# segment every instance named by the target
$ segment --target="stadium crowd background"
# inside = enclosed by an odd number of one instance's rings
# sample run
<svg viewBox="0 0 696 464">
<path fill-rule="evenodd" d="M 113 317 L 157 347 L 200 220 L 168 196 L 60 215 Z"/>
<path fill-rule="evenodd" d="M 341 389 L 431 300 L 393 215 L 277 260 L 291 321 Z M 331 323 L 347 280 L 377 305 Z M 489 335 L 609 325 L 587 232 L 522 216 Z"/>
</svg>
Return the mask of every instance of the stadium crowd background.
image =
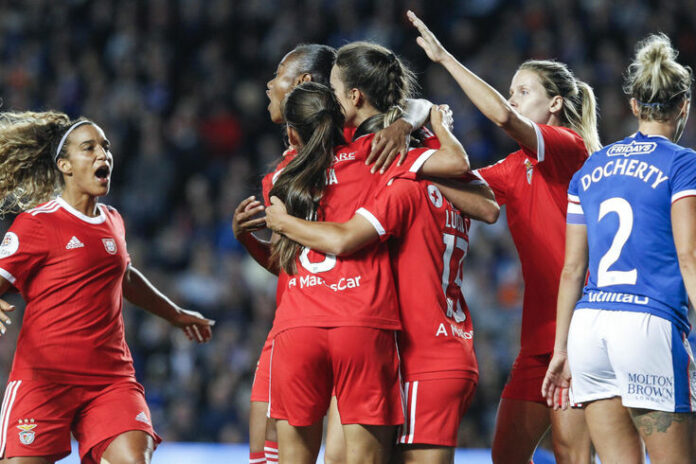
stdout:
<svg viewBox="0 0 696 464">
<path fill-rule="evenodd" d="M 410 62 L 418 74 L 423 97 L 453 107 L 456 132 L 476 168 L 493 162 L 517 148 L 467 101 L 454 81 L 439 67 L 431 64 L 415 43 L 416 32 L 406 23 L 405 11 L 412 8 L 460 60 L 505 94 L 517 65 L 529 58 L 556 58 L 569 64 L 579 78 L 593 85 L 600 105 L 600 135 L 605 144 L 634 130 L 621 87 L 621 73 L 630 60 L 635 42 L 649 32 L 664 31 L 672 38 L 683 64 L 696 65 L 696 12 L 690 0 L 609 2 L 600 0 L 506 1 L 502 0 L 397 1 L 169 0 L 21 0 L 0 2 L 0 94 L 3 110 L 56 109 L 91 118 L 104 127 L 112 143 L 115 163 L 111 194 L 104 201 L 117 207 L 127 222 L 129 251 L 134 263 L 175 301 L 217 320 L 213 342 L 197 347 L 162 320 L 125 305 L 126 332 L 140 382 L 144 384 L 157 431 L 168 441 L 246 442 L 250 386 L 258 354 L 274 317 L 275 279 L 250 259 L 231 232 L 233 208 L 246 196 L 260 193 L 260 179 L 284 149 L 281 129 L 269 121 L 265 86 L 283 55 L 301 41 L 339 46 L 353 40 L 372 40 L 389 47 Z M 498 399 L 519 346 L 522 282 L 516 254 L 503 217 L 494 226 L 473 225 L 470 252 L 465 265 L 465 294 L 474 318 L 476 346 L 481 372 L 477 396 L 462 424 L 460 447 L 489 447 Z M 0 381 L 8 374 L 22 311 L 0 342 Z M 691 116 L 682 144 L 696 147 L 696 117 Z M 5 218 L 3 232 L 13 218 Z"/>
</svg>

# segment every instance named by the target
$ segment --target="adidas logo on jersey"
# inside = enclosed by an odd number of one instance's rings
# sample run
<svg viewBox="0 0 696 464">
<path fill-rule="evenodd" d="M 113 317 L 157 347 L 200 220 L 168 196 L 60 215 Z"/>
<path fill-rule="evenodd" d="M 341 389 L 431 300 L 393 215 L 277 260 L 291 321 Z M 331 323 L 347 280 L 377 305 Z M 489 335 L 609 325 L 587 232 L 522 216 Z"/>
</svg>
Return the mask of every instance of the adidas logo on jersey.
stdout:
<svg viewBox="0 0 696 464">
<path fill-rule="evenodd" d="M 84 247 L 84 245 L 76 236 L 72 236 L 72 237 L 68 243 L 67 242 L 66 249 L 68 249 L 68 250 L 77 248 Z"/>
<path fill-rule="evenodd" d="M 144 411 L 141 411 L 135 418 L 135 420 L 148 424 L 150 424 L 150 420 L 149 419 Z"/>
</svg>

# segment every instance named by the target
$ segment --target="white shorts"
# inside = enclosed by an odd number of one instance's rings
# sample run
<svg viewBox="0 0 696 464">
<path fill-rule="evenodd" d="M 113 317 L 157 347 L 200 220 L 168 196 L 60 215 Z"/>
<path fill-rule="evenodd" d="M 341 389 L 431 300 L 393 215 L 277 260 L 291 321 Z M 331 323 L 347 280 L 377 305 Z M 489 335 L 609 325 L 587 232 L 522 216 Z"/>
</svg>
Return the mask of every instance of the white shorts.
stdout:
<svg viewBox="0 0 696 464">
<path fill-rule="evenodd" d="M 579 309 L 574 312 L 570 327 L 568 343 L 568 355 L 572 378 L 571 386 L 574 402 L 581 403 L 620 396 L 625 407 L 672 412 L 696 412 L 696 366 L 686 335 L 668 320 L 647 313 L 639 312 L 587 309 Z"/>
</svg>

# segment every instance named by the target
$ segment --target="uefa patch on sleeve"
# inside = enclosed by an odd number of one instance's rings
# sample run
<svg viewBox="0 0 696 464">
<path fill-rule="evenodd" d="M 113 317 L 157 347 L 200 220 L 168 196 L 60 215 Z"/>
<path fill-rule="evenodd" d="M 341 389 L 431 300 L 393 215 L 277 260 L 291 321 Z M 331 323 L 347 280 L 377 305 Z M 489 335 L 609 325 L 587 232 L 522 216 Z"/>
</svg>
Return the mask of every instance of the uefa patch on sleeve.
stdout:
<svg viewBox="0 0 696 464">
<path fill-rule="evenodd" d="M 8 257 L 15 253 L 18 249 L 19 245 L 19 240 L 16 234 L 12 232 L 7 232 L 4 237 L 0 246 L 0 259 Z"/>
</svg>

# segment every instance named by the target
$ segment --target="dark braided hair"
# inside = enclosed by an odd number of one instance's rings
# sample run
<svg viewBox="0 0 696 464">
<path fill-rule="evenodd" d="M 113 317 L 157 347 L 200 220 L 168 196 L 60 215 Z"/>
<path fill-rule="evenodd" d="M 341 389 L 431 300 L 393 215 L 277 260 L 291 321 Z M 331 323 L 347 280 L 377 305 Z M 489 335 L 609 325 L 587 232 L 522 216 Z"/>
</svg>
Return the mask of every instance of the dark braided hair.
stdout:
<svg viewBox="0 0 696 464">
<path fill-rule="evenodd" d="M 353 42 L 342 47 L 337 51 L 336 64 L 340 72 L 340 77 L 347 89 L 357 88 L 364 94 L 368 102 L 381 113 L 366 120 L 356 132 L 356 137 L 363 134 L 373 132 L 386 127 L 403 115 L 404 102 L 412 96 L 416 81 L 413 72 L 405 66 L 395 54 L 386 48 L 376 44 L 367 42 Z"/>
</svg>

